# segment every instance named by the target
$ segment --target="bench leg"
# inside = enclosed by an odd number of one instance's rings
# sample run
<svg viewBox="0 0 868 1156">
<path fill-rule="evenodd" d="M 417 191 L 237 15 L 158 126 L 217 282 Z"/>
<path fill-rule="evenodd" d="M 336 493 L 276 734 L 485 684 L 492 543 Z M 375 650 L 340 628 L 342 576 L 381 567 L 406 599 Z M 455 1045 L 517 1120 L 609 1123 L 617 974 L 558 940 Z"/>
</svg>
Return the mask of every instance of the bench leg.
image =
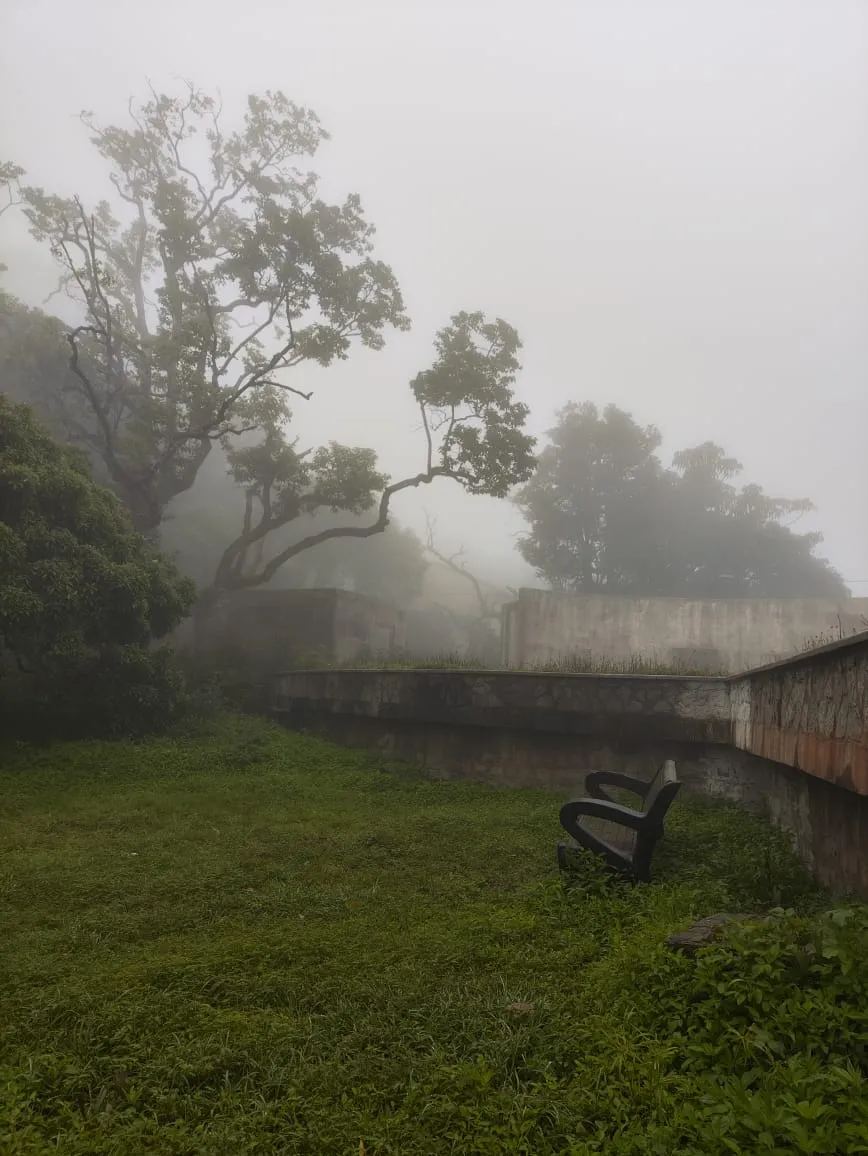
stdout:
<svg viewBox="0 0 868 1156">
<path fill-rule="evenodd" d="M 602 859 L 613 875 L 619 876 L 631 882 L 642 881 L 649 881 L 650 877 L 647 872 L 644 879 L 637 874 L 631 861 L 614 853 L 607 853 L 602 850 L 592 846 L 584 847 L 576 841 L 559 842 L 557 846 L 557 859 L 559 868 L 562 872 L 579 869 L 579 865 L 573 857 L 575 853 L 585 850 L 589 850 L 598 857 Z"/>
<path fill-rule="evenodd" d="M 561 871 L 566 871 L 579 867 L 574 856 L 583 849 L 578 844 L 572 841 L 564 841 L 557 844 L 557 856 L 558 866 Z"/>
</svg>

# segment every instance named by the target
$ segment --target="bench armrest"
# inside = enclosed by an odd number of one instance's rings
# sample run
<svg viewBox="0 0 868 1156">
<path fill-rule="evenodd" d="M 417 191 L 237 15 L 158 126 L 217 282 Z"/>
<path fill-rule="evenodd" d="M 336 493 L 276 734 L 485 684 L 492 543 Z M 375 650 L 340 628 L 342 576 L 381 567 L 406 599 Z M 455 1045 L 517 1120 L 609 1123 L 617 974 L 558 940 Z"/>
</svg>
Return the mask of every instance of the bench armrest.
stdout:
<svg viewBox="0 0 868 1156">
<path fill-rule="evenodd" d="M 626 827 L 638 830 L 647 825 L 647 817 L 645 813 L 610 801 L 583 797 L 569 801 L 560 809 L 560 823 L 568 832 L 572 833 L 571 828 L 575 821 L 582 816 L 592 817 L 610 821 Z"/>
<path fill-rule="evenodd" d="M 617 772 L 595 771 L 588 773 L 585 780 L 585 786 L 588 796 L 599 799 L 610 799 L 603 787 L 612 787 L 628 790 L 644 799 L 653 781 L 646 781 L 634 778 Z"/>
</svg>

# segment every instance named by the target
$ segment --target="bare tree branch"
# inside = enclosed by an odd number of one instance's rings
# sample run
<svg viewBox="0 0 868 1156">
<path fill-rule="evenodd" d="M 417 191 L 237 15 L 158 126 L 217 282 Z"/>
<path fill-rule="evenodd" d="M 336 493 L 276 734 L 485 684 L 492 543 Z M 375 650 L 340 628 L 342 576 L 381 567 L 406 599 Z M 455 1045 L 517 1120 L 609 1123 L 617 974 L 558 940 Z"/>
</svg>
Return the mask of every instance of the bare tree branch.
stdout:
<svg viewBox="0 0 868 1156">
<path fill-rule="evenodd" d="M 495 617 L 495 612 L 485 595 L 480 582 L 464 565 L 459 563 L 458 559 L 465 553 L 463 546 L 450 557 L 437 550 L 434 537 L 436 522 L 426 513 L 426 550 L 440 562 L 454 572 L 460 575 L 470 583 L 474 591 L 479 609 L 479 618 Z"/>
<path fill-rule="evenodd" d="M 239 582 L 232 581 L 235 558 L 238 554 L 283 525 L 294 519 L 294 514 L 284 519 L 272 519 L 270 523 L 262 522 L 227 548 L 218 566 L 214 584 L 215 588 L 238 589 L 267 583 L 287 561 L 299 554 L 321 543 L 337 538 L 367 538 L 383 532 L 388 527 L 390 502 L 394 495 L 404 490 L 429 484 L 439 477 L 448 477 L 460 482 L 461 476 L 442 467 L 435 468 L 388 485 L 380 497 L 377 520 L 369 526 L 335 527 L 307 536 L 292 544 L 276 555 L 258 572 L 246 575 Z"/>
</svg>

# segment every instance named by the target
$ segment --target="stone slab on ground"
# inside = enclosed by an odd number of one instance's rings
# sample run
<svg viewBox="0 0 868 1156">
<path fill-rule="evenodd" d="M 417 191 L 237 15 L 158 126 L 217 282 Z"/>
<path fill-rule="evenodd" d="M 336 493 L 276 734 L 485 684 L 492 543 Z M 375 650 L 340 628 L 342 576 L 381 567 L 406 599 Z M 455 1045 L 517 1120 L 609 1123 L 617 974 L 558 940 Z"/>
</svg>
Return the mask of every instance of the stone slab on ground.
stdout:
<svg viewBox="0 0 868 1156">
<path fill-rule="evenodd" d="M 670 949 L 692 955 L 700 948 L 712 942 L 728 924 L 760 921 L 764 917 L 758 914 L 732 913 L 718 913 L 698 920 L 688 930 L 667 936 L 666 944 Z"/>
</svg>

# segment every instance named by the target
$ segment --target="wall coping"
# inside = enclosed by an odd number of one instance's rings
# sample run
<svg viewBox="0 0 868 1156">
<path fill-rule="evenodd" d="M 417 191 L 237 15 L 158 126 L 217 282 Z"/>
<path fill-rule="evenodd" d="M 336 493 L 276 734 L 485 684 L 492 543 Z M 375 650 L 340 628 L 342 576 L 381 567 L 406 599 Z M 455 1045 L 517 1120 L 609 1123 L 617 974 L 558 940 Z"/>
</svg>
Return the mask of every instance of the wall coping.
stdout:
<svg viewBox="0 0 868 1156">
<path fill-rule="evenodd" d="M 657 674 L 574 672 L 515 670 L 495 668 L 431 667 L 344 667 L 293 668 L 276 672 L 269 677 L 277 678 L 301 674 L 306 676 L 342 674 L 413 675 L 425 674 L 482 676 L 486 677 L 535 678 L 549 679 L 562 678 L 597 680 L 670 681 L 705 683 L 725 683 L 742 676 L 720 675 L 684 675 L 676 673 Z"/>
<path fill-rule="evenodd" d="M 278 671 L 271 677 L 282 677 L 295 674 L 314 675 L 327 675 L 345 673 L 356 673 L 400 675 L 429 674 L 499 677 L 568 678 L 575 679 L 657 681 L 668 679 L 684 682 L 707 683 L 738 683 L 755 675 L 812 662 L 816 657 L 868 645 L 868 630 L 774 662 L 733 674 L 721 675 L 691 675 L 672 672 L 657 674 L 622 672 L 589 672 L 514 670 L 498 668 L 430 667 L 333 667 L 295 668 Z"/>
<path fill-rule="evenodd" d="M 822 646 L 755 668 L 750 668 L 736 675 L 725 676 L 730 682 L 738 682 L 755 675 L 773 671 L 777 671 L 783 668 L 812 662 L 816 657 L 851 649 L 856 649 L 868 645 L 868 629 L 842 639 L 835 640 Z"/>
<path fill-rule="evenodd" d="M 787 604 L 808 603 L 828 605 L 842 608 L 847 606 L 848 602 L 865 603 L 868 599 L 854 594 L 851 599 L 812 596 L 800 597 L 796 596 L 784 597 L 754 597 L 750 596 L 732 597 L 697 596 L 675 595 L 606 593 L 602 591 L 557 591 L 534 587 L 520 587 L 517 592 L 518 597 L 505 605 L 513 605 L 522 599 L 522 595 L 537 595 L 542 594 L 555 599 L 602 599 L 641 602 L 658 602 L 705 603 L 760 604 L 773 602 Z"/>
</svg>

